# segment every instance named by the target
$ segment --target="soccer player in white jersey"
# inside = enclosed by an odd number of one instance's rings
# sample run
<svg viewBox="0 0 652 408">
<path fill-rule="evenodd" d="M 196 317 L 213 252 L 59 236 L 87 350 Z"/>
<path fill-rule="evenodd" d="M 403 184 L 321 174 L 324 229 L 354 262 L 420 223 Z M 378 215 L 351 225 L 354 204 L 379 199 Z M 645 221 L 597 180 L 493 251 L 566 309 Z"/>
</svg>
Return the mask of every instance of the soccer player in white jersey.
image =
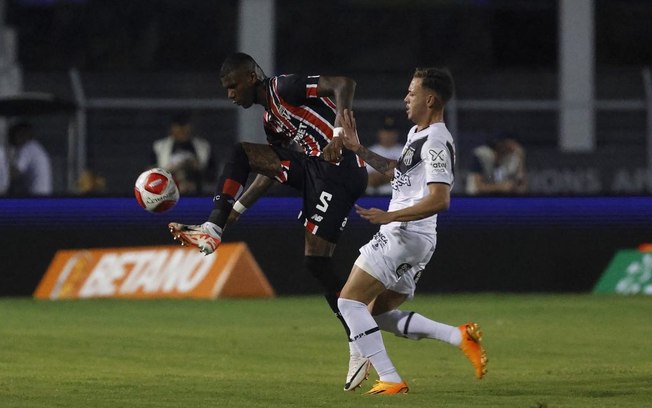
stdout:
<svg viewBox="0 0 652 408">
<path fill-rule="evenodd" d="M 454 181 L 455 148 L 452 137 L 443 121 L 445 104 L 453 94 L 453 79 L 446 69 L 427 68 L 415 70 L 405 100 L 407 116 L 415 125 L 408 133 L 407 142 L 398 161 L 385 158 L 372 152 L 360 144 L 353 113 L 345 109 L 342 121 L 344 146 L 355 153 L 381 173 L 392 175 L 393 192 L 388 211 L 375 208 L 366 209 L 356 205 L 356 212 L 363 218 L 381 227 L 369 242 L 362 247 L 338 300 L 339 309 L 350 329 L 353 345 L 366 360 L 359 363 L 359 370 L 349 370 L 344 390 L 356 389 L 367 376 L 370 363 L 377 372 L 380 378 L 367 394 L 389 395 L 408 392 L 408 385 L 399 375 L 385 350 L 380 329 L 411 339 L 429 338 L 439 340 L 460 348 L 475 367 L 475 376 L 480 379 L 486 372 L 486 354 L 481 344 L 481 333 L 476 323 L 467 323 L 457 327 L 431 320 L 417 313 L 399 310 L 401 304 L 414 296 L 417 281 L 435 251 L 437 214 L 449 209 L 451 189 Z"/>
</svg>

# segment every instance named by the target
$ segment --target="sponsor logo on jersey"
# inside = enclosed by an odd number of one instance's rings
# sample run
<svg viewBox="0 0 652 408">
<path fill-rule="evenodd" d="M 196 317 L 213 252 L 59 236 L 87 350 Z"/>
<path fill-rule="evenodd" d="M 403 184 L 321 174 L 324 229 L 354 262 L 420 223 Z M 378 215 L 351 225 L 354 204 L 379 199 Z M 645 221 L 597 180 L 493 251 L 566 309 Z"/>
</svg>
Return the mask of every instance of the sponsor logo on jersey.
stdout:
<svg viewBox="0 0 652 408">
<path fill-rule="evenodd" d="M 293 139 L 296 143 L 301 143 L 301 142 L 305 136 L 306 135 L 307 127 L 302 121 L 299 125 L 297 130 Z"/>
<path fill-rule="evenodd" d="M 429 149 L 429 153 L 433 162 L 441 162 L 445 163 L 446 161 L 446 154 L 444 150 L 443 149 L 438 151 L 434 149 Z"/>
<path fill-rule="evenodd" d="M 397 174 L 391 181 L 391 185 L 393 189 L 394 190 L 398 190 L 401 186 L 408 185 L 406 186 L 411 186 L 411 182 L 409 174 Z"/>
<path fill-rule="evenodd" d="M 406 272 L 410 270 L 412 266 L 411 265 L 407 263 L 402 263 L 404 264 L 399 265 L 395 272 L 398 278 L 400 279 Z"/>
<path fill-rule="evenodd" d="M 321 222 L 323 220 L 323 216 L 316 214 L 315 214 L 310 218 L 316 222 Z"/>
<path fill-rule="evenodd" d="M 433 170 L 438 173 L 447 173 L 447 153 L 443 149 L 441 150 L 429 149 L 428 153 L 430 154 L 431 158 L 431 162 L 430 164 Z"/>
</svg>

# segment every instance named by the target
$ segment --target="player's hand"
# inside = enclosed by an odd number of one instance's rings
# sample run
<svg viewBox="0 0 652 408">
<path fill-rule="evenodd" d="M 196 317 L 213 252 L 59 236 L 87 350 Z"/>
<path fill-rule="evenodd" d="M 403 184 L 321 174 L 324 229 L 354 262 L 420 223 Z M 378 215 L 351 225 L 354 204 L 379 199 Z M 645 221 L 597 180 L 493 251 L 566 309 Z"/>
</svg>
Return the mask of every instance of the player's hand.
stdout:
<svg viewBox="0 0 652 408">
<path fill-rule="evenodd" d="M 341 126 L 343 129 L 343 133 L 341 134 L 341 138 L 343 142 L 344 147 L 355 152 L 356 152 L 360 145 L 360 143 L 357 131 L 356 122 L 352 111 L 347 110 L 345 108 L 340 119 Z"/>
<path fill-rule="evenodd" d="M 323 154 L 324 160 L 330 162 L 334 162 L 336 163 L 342 161 L 342 149 L 343 145 L 341 137 L 333 137 L 333 138 L 325 148 L 324 147 Z"/>
<path fill-rule="evenodd" d="M 356 212 L 362 218 L 374 224 L 386 224 L 394 221 L 392 214 L 388 212 L 375 208 L 366 209 L 356 204 L 355 206 Z"/>
</svg>

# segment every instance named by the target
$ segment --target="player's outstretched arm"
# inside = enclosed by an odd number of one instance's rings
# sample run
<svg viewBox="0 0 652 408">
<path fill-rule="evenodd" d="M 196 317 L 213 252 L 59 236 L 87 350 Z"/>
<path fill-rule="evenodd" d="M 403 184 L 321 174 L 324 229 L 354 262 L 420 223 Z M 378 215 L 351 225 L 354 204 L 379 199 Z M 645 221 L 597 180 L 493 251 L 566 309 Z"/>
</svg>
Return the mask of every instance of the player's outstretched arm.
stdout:
<svg viewBox="0 0 652 408">
<path fill-rule="evenodd" d="M 346 109 L 351 110 L 356 86 L 356 82 L 351 78 L 343 76 L 320 76 L 317 88 L 317 95 L 321 97 L 334 97 L 334 101 L 336 105 L 337 113 L 334 125 L 337 126 L 341 126 L 341 116 L 345 108 Z"/>
<path fill-rule="evenodd" d="M 355 205 L 356 211 L 362 218 L 374 224 L 386 224 L 392 222 L 404 222 L 422 219 L 447 210 L 450 205 L 450 185 L 442 183 L 428 183 L 429 194 L 412 206 L 395 211 L 388 212 L 375 208 L 368 209 Z"/>
<path fill-rule="evenodd" d="M 388 159 L 369 150 L 361 144 L 359 140 L 355 118 L 352 111 L 348 109 L 345 109 L 342 114 L 341 123 L 343 130 L 341 137 L 344 147 L 356 153 L 361 158 L 379 172 L 388 176 L 392 177 L 397 163 L 397 160 Z"/>
<path fill-rule="evenodd" d="M 355 91 L 356 84 L 354 80 L 350 78 L 342 76 L 320 76 L 317 88 L 317 95 L 321 97 L 332 97 L 336 105 L 336 116 L 334 126 L 341 126 L 341 117 L 344 109 L 351 109 L 352 104 Z M 337 135 L 334 135 L 331 141 L 324 149 L 323 153 L 325 161 L 338 162 L 342 159 L 342 141 Z"/>
<path fill-rule="evenodd" d="M 246 209 L 252 207 L 255 203 L 270 187 L 276 183 L 275 180 L 264 175 L 258 174 L 254 180 L 238 200 L 239 203 Z M 229 215 L 226 226 L 228 226 L 237 221 L 241 213 L 234 208 Z"/>
</svg>

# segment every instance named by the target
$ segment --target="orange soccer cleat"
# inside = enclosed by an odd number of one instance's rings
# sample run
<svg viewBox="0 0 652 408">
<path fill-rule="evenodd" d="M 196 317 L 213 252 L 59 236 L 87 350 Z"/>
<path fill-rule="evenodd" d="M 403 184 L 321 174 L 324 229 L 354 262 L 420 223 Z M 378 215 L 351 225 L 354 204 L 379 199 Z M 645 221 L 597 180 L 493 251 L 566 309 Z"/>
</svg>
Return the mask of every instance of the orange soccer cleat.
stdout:
<svg viewBox="0 0 652 408">
<path fill-rule="evenodd" d="M 374 386 L 367 392 L 363 395 L 386 395 L 405 394 L 409 392 L 409 388 L 406 382 L 402 381 L 401 383 L 385 382 L 377 380 Z"/>
<path fill-rule="evenodd" d="M 467 323 L 458 327 L 462 336 L 462 341 L 460 345 L 460 348 L 473 365 L 475 369 L 475 374 L 478 379 L 482 379 L 487 372 L 486 366 L 488 361 L 485 351 L 481 343 L 482 337 L 482 333 L 477 323 Z"/>
</svg>

